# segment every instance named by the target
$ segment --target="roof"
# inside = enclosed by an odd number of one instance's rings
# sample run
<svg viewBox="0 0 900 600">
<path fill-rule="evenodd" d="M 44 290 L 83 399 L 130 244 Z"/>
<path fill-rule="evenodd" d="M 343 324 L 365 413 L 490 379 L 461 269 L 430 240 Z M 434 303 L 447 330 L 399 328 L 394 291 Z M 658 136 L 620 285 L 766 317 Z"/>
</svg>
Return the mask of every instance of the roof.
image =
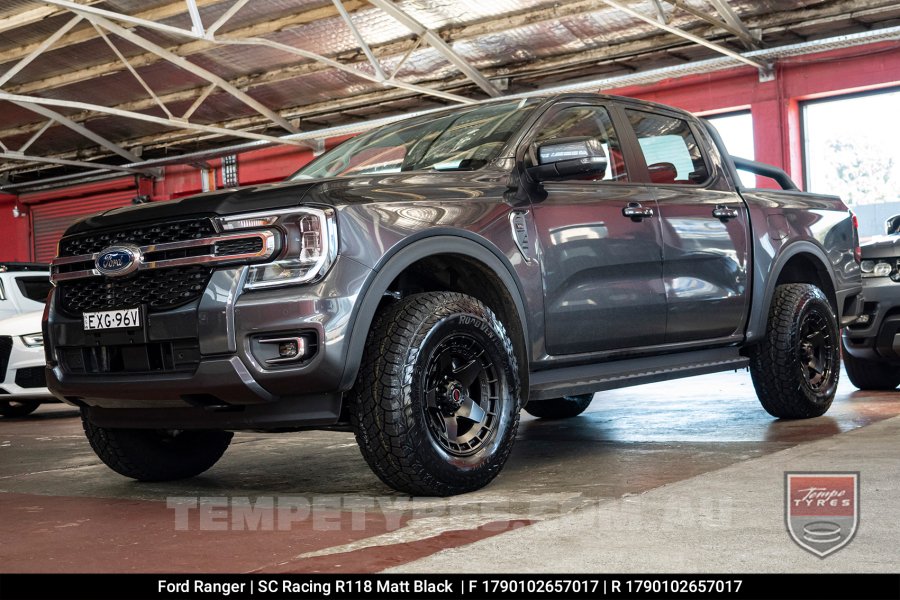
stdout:
<svg viewBox="0 0 900 600">
<path fill-rule="evenodd" d="M 752 58 L 755 52 L 832 36 L 891 27 L 900 24 L 900 6 L 893 0 L 567 0 L 366 0 L 265 0 L 5 0 L 0 19 L 0 187 L 72 172 L 89 172 L 91 162 L 135 172 L 146 159 L 168 157 L 250 141 L 274 144 L 280 136 L 366 122 L 378 118 L 504 95 L 531 93 L 563 83 L 621 76 L 689 64 L 724 55 L 740 64 L 765 66 L 765 60 Z M 319 136 L 312 135 L 286 143 L 309 145 Z"/>
</svg>

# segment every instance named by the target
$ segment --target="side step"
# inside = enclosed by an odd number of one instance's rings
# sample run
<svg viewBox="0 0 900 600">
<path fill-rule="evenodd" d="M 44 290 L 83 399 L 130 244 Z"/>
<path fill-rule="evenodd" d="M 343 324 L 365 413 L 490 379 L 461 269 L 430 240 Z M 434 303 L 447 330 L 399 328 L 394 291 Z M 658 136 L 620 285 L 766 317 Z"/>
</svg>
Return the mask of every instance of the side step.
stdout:
<svg viewBox="0 0 900 600">
<path fill-rule="evenodd" d="M 548 399 L 612 389 L 748 367 L 750 362 L 748 358 L 740 355 L 736 347 L 720 348 L 628 359 L 585 365 L 537 371 L 530 374 L 530 400 Z"/>
</svg>

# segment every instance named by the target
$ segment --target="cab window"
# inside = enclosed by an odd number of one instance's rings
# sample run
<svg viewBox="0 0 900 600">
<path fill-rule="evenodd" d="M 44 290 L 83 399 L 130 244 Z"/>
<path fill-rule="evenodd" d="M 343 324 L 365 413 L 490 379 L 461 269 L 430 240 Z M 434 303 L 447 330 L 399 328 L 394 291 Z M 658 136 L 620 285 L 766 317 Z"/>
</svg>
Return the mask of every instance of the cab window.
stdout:
<svg viewBox="0 0 900 600">
<path fill-rule="evenodd" d="M 597 106 L 583 106 L 563 109 L 550 118 L 540 129 L 533 143 L 539 145 L 555 140 L 589 137 L 599 141 L 607 157 L 608 165 L 604 173 L 594 174 L 584 177 L 589 180 L 606 181 L 627 181 L 628 177 L 619 141 L 608 112 L 605 108 Z"/>
<path fill-rule="evenodd" d="M 626 115 L 637 137 L 648 168 L 650 181 L 657 184 L 677 184 L 694 185 L 702 183 L 708 179 L 709 173 L 697 142 L 687 122 L 681 119 L 635 110 L 626 109 Z"/>
</svg>

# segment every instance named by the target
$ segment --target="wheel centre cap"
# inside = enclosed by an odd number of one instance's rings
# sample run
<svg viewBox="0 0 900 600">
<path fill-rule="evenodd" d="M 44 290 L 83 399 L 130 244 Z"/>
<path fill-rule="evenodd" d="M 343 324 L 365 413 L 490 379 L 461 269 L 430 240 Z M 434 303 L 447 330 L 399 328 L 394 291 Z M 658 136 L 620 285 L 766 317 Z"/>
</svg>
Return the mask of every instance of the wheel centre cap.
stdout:
<svg viewBox="0 0 900 600">
<path fill-rule="evenodd" d="M 445 395 L 445 400 L 447 408 L 454 411 L 461 407 L 465 394 L 462 386 L 456 382 L 450 382 L 447 387 L 447 391 Z"/>
</svg>

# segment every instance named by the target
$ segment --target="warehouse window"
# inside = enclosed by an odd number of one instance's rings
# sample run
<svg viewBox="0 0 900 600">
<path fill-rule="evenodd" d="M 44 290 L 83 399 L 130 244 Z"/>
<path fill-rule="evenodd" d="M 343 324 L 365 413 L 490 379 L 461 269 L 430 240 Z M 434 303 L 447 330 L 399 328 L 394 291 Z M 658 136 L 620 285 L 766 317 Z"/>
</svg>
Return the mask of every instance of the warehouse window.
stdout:
<svg viewBox="0 0 900 600">
<path fill-rule="evenodd" d="M 858 216 L 861 236 L 869 237 L 883 233 L 885 220 L 892 215 L 900 214 L 900 147 L 896 144 L 900 136 L 900 120 L 892 118 L 900 101 L 900 89 L 888 92 L 870 93 L 806 102 L 802 107 L 806 187 L 809 191 L 840 195 Z"/>
<path fill-rule="evenodd" d="M 753 124 L 751 111 L 742 111 L 714 115 L 705 118 L 712 123 L 720 135 L 730 155 L 755 160 L 755 154 Z M 742 183 L 746 187 L 753 188 L 757 186 L 755 175 L 742 171 L 738 173 Z"/>
</svg>

